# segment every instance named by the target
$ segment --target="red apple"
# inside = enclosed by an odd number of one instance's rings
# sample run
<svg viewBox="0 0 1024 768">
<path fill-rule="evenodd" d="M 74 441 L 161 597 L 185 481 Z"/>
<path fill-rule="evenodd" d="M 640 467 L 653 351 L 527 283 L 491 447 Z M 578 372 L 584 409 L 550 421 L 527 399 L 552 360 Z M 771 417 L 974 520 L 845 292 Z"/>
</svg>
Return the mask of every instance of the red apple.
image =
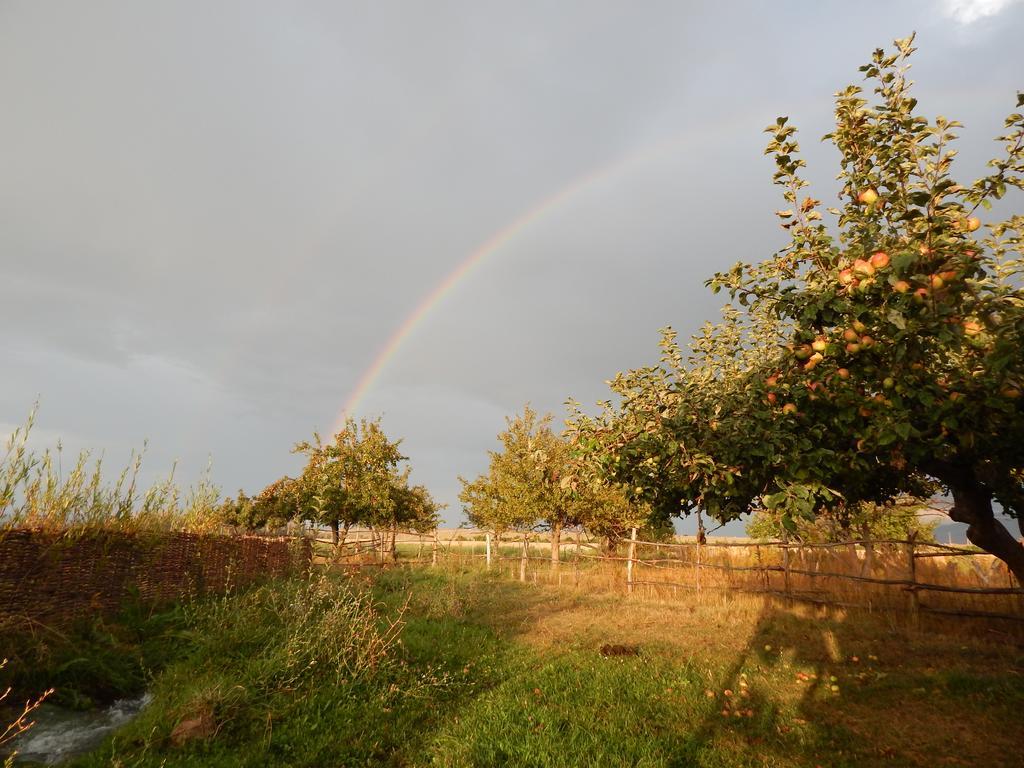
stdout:
<svg viewBox="0 0 1024 768">
<path fill-rule="evenodd" d="M 871 265 L 877 270 L 885 269 L 890 263 L 890 258 L 887 253 L 880 251 L 873 254 L 870 259 Z"/>
<path fill-rule="evenodd" d="M 910 290 L 911 286 L 907 281 L 903 280 L 898 280 L 893 283 L 893 289 L 899 293 L 906 293 Z"/>
</svg>

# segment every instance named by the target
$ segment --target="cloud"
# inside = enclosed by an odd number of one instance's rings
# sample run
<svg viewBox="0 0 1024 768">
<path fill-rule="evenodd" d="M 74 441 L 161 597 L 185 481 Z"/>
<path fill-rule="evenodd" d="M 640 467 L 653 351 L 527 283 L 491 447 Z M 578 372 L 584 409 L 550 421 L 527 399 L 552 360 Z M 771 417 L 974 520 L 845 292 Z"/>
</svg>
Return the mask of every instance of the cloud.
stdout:
<svg viewBox="0 0 1024 768">
<path fill-rule="evenodd" d="M 1010 6 L 1021 0 L 942 0 L 942 11 L 945 16 L 961 24 L 967 25 L 984 18 L 997 15 Z"/>
</svg>

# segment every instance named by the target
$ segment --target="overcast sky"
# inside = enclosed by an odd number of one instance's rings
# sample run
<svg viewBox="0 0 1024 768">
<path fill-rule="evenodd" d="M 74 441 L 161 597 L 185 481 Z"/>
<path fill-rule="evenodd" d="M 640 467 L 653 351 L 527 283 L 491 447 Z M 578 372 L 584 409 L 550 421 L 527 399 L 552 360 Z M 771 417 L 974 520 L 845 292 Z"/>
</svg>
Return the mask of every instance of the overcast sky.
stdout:
<svg viewBox="0 0 1024 768">
<path fill-rule="evenodd" d="M 976 179 L 1024 80 L 1024 4 L 995 0 L 888 2 L 411 2 L 0 1 L 0 428 L 9 433 L 39 397 L 38 443 L 101 449 L 116 464 L 147 439 L 149 478 L 178 460 L 181 479 L 193 481 L 212 456 L 214 481 L 226 491 L 253 491 L 301 465 L 289 448 L 315 431 L 329 432 L 357 382 L 407 315 L 481 244 L 531 211 L 534 215 L 423 317 L 360 403 L 358 416 L 381 416 L 389 434 L 404 437 L 416 479 L 449 504 L 448 521 L 461 520 L 456 476 L 480 473 L 505 419 L 528 402 L 563 419 L 565 398 L 596 402 L 615 371 L 657 360 L 658 327 L 673 325 L 684 337 L 716 315 L 720 301 L 702 286 L 707 276 L 739 260 L 761 260 L 784 242 L 772 211 L 780 206 L 761 128 L 787 114 L 800 130 L 817 196 L 832 200 L 837 158 L 817 139 L 830 128 L 832 93 L 854 80 L 873 49 L 917 30 L 919 50 L 913 68 L 921 112 L 962 120 L 960 178 Z"/>
</svg>

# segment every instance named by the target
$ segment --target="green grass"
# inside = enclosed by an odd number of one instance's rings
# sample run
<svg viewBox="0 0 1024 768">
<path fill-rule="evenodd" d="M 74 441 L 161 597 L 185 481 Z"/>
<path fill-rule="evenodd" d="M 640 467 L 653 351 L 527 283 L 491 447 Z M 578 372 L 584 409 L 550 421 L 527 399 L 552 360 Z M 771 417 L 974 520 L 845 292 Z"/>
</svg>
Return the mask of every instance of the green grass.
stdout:
<svg viewBox="0 0 1024 768">
<path fill-rule="evenodd" d="M 189 609 L 184 626 L 167 624 L 176 646 L 153 683 L 154 702 L 144 713 L 77 766 L 363 766 L 776 766 L 1013 765 L 1019 753 L 1024 656 L 1019 649 L 955 636 L 905 635 L 873 617 L 792 609 L 753 598 L 704 598 L 690 602 L 668 602 L 525 585 L 474 569 L 391 569 L 371 576 L 334 575 L 314 583 L 279 582 Z M 215 734 L 175 746 L 169 738 L 178 722 L 204 713 L 215 726 Z M 636 645 L 638 656 L 604 657 L 599 650 L 606 643 Z M 400 635 L 388 634 L 395 618 L 402 619 Z"/>
</svg>

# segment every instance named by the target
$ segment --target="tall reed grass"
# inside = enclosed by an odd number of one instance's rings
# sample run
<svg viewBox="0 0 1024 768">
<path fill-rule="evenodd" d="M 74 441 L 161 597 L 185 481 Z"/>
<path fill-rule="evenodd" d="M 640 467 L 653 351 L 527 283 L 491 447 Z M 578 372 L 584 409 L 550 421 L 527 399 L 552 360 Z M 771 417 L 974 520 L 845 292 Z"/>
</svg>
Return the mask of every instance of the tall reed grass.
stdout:
<svg viewBox="0 0 1024 768">
<path fill-rule="evenodd" d="M 25 422 L 8 437 L 0 462 L 0 536 L 4 529 L 23 528 L 64 532 L 82 529 L 153 530 L 177 530 L 208 533 L 220 526 L 216 514 L 220 493 L 211 481 L 208 467 L 196 484 L 183 491 L 176 482 L 174 466 L 167 476 L 144 488 L 139 483 L 145 449 L 133 452 L 128 463 L 111 482 L 104 478 L 104 457 L 85 449 L 66 462 L 61 443 L 38 452 L 28 445 L 37 410 L 33 408 Z"/>
</svg>

